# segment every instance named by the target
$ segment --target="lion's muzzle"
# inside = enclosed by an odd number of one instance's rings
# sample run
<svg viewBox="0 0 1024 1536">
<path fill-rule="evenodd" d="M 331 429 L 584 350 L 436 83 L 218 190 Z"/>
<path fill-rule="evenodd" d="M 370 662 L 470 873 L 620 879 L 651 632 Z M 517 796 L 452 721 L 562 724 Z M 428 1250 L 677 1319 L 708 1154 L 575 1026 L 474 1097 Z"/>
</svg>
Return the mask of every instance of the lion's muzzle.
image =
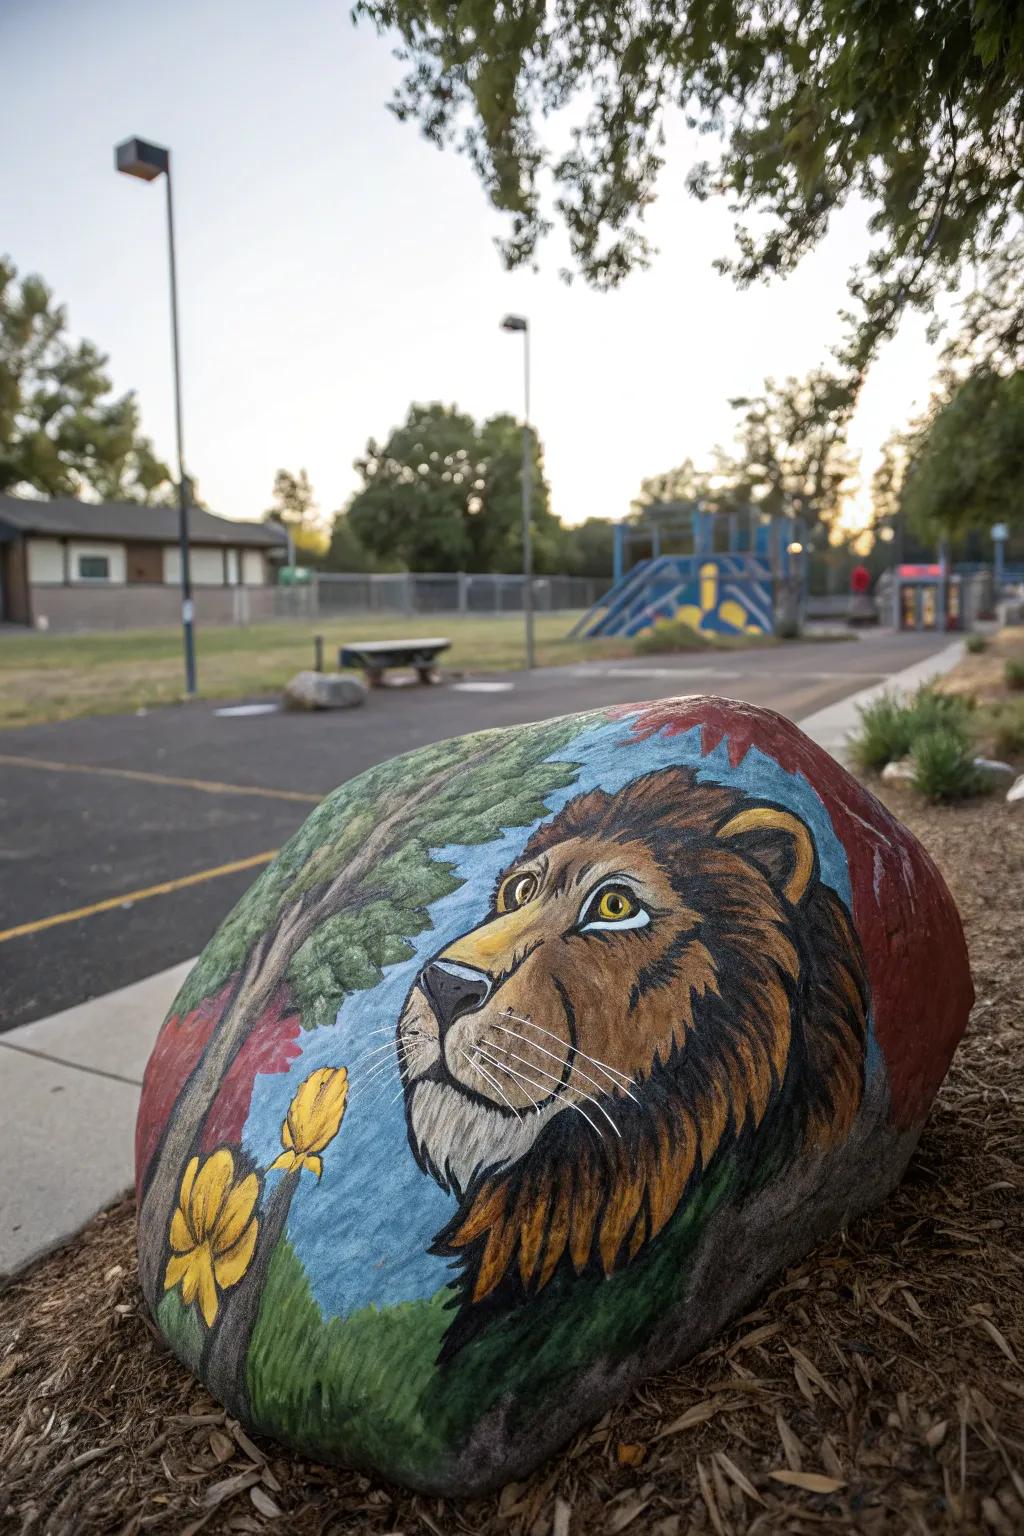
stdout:
<svg viewBox="0 0 1024 1536">
<path fill-rule="evenodd" d="M 456 961 L 438 959 L 427 965 L 418 977 L 418 984 L 426 997 L 437 1020 L 441 1038 L 455 1020 L 482 1007 L 487 1002 L 493 987 L 492 979 L 484 972 Z"/>
</svg>

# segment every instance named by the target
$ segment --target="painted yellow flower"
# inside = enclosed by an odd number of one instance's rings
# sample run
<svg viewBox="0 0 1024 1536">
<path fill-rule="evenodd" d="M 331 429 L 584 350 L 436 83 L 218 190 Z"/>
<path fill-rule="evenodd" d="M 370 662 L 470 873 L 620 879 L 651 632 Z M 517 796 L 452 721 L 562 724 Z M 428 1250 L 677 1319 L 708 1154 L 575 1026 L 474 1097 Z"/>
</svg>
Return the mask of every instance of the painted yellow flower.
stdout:
<svg viewBox="0 0 1024 1536">
<path fill-rule="evenodd" d="M 255 1248 L 259 1223 L 252 1215 L 259 1192 L 259 1179 L 254 1172 L 236 1182 L 233 1155 L 229 1148 L 219 1148 L 200 1165 L 200 1157 L 193 1157 L 186 1167 L 170 1231 L 170 1246 L 174 1251 L 168 1263 L 163 1287 L 167 1291 L 181 1281 L 183 1302 L 187 1305 L 197 1298 L 206 1326 L 212 1325 L 218 1309 L 218 1292 L 237 1284 L 246 1273 Z"/>
<path fill-rule="evenodd" d="M 301 1085 L 293 1098 L 281 1130 L 281 1139 L 284 1150 L 271 1165 L 271 1169 L 298 1170 L 306 1167 L 319 1178 L 322 1173 L 322 1161 L 319 1155 L 338 1132 L 345 1112 L 348 1090 L 348 1077 L 346 1068 L 328 1068 L 314 1071 Z"/>
</svg>

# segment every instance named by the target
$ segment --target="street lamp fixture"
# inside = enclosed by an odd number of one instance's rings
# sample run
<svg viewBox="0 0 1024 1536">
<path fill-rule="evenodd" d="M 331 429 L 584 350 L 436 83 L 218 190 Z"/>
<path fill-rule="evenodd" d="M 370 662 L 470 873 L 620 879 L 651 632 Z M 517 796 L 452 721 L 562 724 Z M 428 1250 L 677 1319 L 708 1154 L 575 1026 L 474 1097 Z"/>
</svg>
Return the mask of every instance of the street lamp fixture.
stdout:
<svg viewBox="0 0 1024 1536">
<path fill-rule="evenodd" d="M 531 507 L 532 485 L 532 461 L 529 420 L 530 416 L 530 381 L 529 328 L 527 319 L 521 315 L 508 314 L 501 320 L 501 327 L 505 332 L 522 333 L 524 346 L 524 414 L 522 440 L 522 536 L 523 558 L 523 601 L 525 632 L 526 668 L 531 671 L 535 665 L 532 575 L 532 522 Z"/>
<path fill-rule="evenodd" d="M 195 696 L 197 689 L 188 518 L 189 488 L 184 468 L 177 289 L 170 152 L 165 148 L 134 137 L 118 145 L 115 151 L 115 166 L 118 172 L 150 182 L 163 175 L 166 181 L 166 194 L 170 281 L 179 517 L 180 578 L 182 605 L 182 622 L 187 696 Z"/>
</svg>

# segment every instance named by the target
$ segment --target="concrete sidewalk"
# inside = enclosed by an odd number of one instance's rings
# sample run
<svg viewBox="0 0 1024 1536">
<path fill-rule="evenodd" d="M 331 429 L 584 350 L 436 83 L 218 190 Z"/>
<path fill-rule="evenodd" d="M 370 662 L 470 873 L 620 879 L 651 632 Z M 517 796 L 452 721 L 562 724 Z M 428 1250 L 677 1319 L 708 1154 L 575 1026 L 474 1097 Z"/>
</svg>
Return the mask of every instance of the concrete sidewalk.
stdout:
<svg viewBox="0 0 1024 1536">
<path fill-rule="evenodd" d="M 0 1035 L 0 1276 L 20 1270 L 76 1233 L 95 1213 L 132 1186 L 134 1124 L 142 1076 L 156 1034 L 192 964 L 189 959 L 139 982 Z M 859 708 L 887 690 L 906 693 L 953 668 L 964 652 L 960 641 L 913 666 L 799 721 L 802 730 L 840 759 L 847 735 L 856 727 Z"/>
</svg>

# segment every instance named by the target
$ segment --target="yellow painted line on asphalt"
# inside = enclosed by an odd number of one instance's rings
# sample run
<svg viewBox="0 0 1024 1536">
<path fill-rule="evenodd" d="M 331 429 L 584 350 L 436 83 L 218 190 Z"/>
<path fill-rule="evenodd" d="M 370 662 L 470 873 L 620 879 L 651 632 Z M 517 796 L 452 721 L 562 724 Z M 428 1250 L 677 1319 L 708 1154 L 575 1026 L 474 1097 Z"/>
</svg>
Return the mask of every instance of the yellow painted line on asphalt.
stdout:
<svg viewBox="0 0 1024 1536">
<path fill-rule="evenodd" d="M 0 931 L 0 943 L 39 932 L 60 925 L 77 921 L 147 899 L 175 892 L 223 876 L 268 864 L 276 855 L 279 850 L 273 849 L 255 855 L 145 888 L 128 892 L 90 905 Z"/>
<path fill-rule="evenodd" d="M 0 763 L 48 771 L 69 772 L 113 777 L 168 786 L 189 788 L 213 794 L 230 794 L 255 796 L 318 804 L 323 796 L 315 794 L 256 786 L 235 785 L 222 782 L 171 776 L 147 771 L 44 760 L 0 753 Z"/>
</svg>

